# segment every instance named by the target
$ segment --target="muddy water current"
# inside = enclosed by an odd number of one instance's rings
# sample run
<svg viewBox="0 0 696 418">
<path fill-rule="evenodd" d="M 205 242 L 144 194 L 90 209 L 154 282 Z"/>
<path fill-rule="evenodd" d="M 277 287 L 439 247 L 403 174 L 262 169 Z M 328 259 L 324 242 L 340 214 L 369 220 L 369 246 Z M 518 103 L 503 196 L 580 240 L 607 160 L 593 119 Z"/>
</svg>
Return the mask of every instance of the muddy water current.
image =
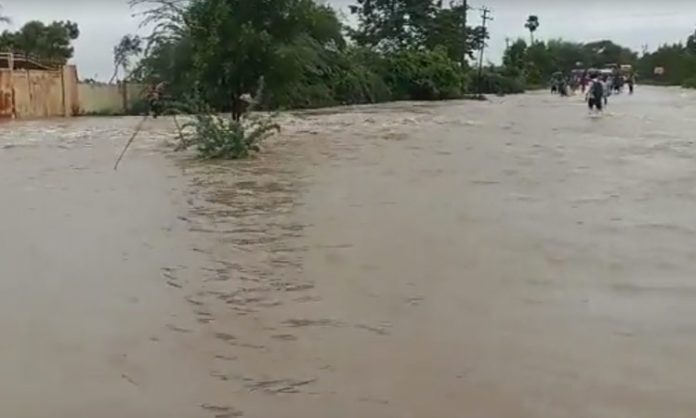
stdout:
<svg viewBox="0 0 696 418">
<path fill-rule="evenodd" d="M 267 417 L 308 418 L 430 418 L 435 417 L 562 418 L 691 418 L 696 410 L 696 216 L 696 94 L 680 90 L 643 87 L 633 96 L 613 97 L 603 118 L 589 118 L 581 98 L 562 99 L 538 93 L 479 102 L 406 103 L 281 114 L 282 132 L 252 161 L 203 163 L 170 151 L 175 129 L 171 119 L 149 120 L 118 171 L 113 170 L 114 159 L 140 119 L 136 118 L 86 118 L 2 123 L 0 136 L 0 415 L 15 418 Z"/>
</svg>

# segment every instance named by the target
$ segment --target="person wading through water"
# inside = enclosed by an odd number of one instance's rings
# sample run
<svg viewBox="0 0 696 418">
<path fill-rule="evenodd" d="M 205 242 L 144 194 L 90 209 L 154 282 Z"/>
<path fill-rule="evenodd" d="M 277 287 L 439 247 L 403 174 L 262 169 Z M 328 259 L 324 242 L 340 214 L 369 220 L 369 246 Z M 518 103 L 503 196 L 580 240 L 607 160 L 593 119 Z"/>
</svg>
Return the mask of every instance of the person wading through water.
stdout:
<svg viewBox="0 0 696 418">
<path fill-rule="evenodd" d="M 147 93 L 147 97 L 149 108 L 149 113 L 155 120 L 160 114 L 161 116 L 163 109 L 162 98 L 165 82 L 161 82 L 156 84 L 151 84 L 149 88 Z"/>
<path fill-rule="evenodd" d="M 604 89 L 604 85 L 599 79 L 597 74 L 592 74 L 589 89 L 587 95 L 587 100 L 590 113 L 596 108 L 597 113 L 601 113 L 603 111 Z"/>
<path fill-rule="evenodd" d="M 629 88 L 629 93 L 632 95 L 634 92 L 634 88 L 636 80 L 636 76 L 634 72 L 631 72 L 629 76 L 628 75 L 628 80 L 627 80 Z"/>
</svg>

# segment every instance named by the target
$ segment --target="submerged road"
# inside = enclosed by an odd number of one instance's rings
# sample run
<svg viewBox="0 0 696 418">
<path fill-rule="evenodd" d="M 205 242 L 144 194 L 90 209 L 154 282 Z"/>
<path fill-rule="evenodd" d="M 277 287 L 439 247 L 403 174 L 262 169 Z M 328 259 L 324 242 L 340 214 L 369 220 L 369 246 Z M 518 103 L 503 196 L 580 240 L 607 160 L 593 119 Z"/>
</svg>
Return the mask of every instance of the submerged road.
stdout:
<svg viewBox="0 0 696 418">
<path fill-rule="evenodd" d="M 565 99 L 540 93 L 493 99 L 488 102 L 404 103 L 282 115 L 284 130 L 254 161 L 202 164 L 169 151 L 174 132 L 171 120 L 150 121 L 117 172 L 111 166 L 138 118 L 93 118 L 0 124 L 0 415 L 15 418 L 268 417 L 307 418 L 482 418 L 692 418 L 696 409 L 696 215 L 696 92 L 639 86 L 636 96 L 613 97 L 603 118 L 590 118 L 580 97 Z"/>
</svg>

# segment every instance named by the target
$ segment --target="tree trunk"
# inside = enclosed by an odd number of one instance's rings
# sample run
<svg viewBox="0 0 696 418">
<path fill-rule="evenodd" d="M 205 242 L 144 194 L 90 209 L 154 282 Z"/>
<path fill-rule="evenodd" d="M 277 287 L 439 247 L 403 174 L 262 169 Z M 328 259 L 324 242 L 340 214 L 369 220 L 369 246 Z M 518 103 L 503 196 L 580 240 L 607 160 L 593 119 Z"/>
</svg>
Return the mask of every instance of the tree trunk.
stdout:
<svg viewBox="0 0 696 418">
<path fill-rule="evenodd" d="M 241 101 L 238 96 L 235 95 L 232 99 L 231 110 L 231 116 L 234 121 L 239 121 L 241 118 L 242 114 Z"/>
</svg>

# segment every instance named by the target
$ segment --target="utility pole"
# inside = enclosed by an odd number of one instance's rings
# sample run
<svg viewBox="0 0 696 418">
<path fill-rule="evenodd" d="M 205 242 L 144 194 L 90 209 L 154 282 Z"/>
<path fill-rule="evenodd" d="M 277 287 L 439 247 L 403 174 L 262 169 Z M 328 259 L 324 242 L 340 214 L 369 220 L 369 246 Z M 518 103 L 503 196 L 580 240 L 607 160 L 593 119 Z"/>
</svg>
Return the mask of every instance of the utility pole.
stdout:
<svg viewBox="0 0 696 418">
<path fill-rule="evenodd" d="M 484 50 L 486 45 L 484 36 L 482 40 L 479 59 L 478 90 L 478 98 L 482 98 L 483 64 Z M 485 36 L 488 21 L 492 21 L 494 19 L 488 15 L 491 15 L 491 10 L 485 6 L 479 10 L 481 11 L 483 33 Z"/>
</svg>

